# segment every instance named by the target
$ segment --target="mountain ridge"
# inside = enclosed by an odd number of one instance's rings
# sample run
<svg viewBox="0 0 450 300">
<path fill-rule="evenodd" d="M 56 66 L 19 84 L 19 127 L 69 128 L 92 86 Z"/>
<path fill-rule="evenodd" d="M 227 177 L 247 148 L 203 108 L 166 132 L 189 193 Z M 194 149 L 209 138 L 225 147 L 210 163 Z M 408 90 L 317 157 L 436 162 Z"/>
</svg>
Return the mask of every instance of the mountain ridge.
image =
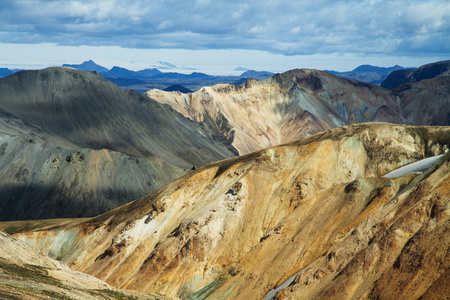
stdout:
<svg viewBox="0 0 450 300">
<path fill-rule="evenodd" d="M 381 86 L 388 89 L 391 89 L 400 85 L 404 83 L 413 82 L 417 82 L 425 79 L 429 79 L 440 76 L 450 76 L 450 60 L 446 61 L 441 61 L 424 65 L 420 67 L 415 69 L 395 71 L 390 74 L 382 83 Z"/>
<path fill-rule="evenodd" d="M 447 248 L 443 246 L 450 237 L 445 231 L 449 219 L 448 198 L 442 197 L 449 189 L 449 154 L 445 155 L 430 169 L 422 174 L 413 173 L 398 178 L 388 179 L 381 176 L 405 164 L 424 158 L 433 152 L 444 153 L 450 141 L 449 127 L 425 127 L 375 123 L 341 127 L 278 146 L 264 149 L 242 156 L 204 166 L 148 196 L 92 219 L 58 229 L 25 231 L 14 236 L 53 256 L 58 256 L 72 268 L 104 279 L 114 287 L 156 292 L 173 297 L 200 299 L 211 297 L 263 299 L 266 294 L 294 275 L 293 283 L 276 294 L 278 298 L 303 296 L 307 298 L 364 296 L 372 293 L 384 298 L 445 292 L 449 285 L 439 286 L 448 264 L 443 262 Z M 422 256 L 428 263 L 409 271 L 415 278 L 414 285 L 402 284 L 402 273 L 397 270 L 420 262 Z M 416 248 L 428 239 L 433 249 Z"/>
<path fill-rule="evenodd" d="M 322 71 L 306 69 L 296 69 L 260 81 L 250 80 L 240 86 L 226 85 L 219 85 L 211 87 L 206 87 L 192 94 L 178 94 L 156 90 L 151 90 L 143 95 L 169 105 L 174 109 L 190 119 L 199 122 L 207 115 L 219 125 L 226 119 L 234 133 L 234 139 L 233 144 L 241 154 L 292 140 L 321 131 L 347 124 L 371 121 L 383 121 L 401 123 L 406 121 L 397 113 L 401 109 L 391 96 L 391 92 L 377 86 L 338 77 Z"/>
<path fill-rule="evenodd" d="M 233 144 L 241 154 L 296 139 L 328 129 L 350 124 L 372 121 L 421 125 L 445 126 L 450 124 L 449 114 L 450 76 L 442 76 L 413 83 L 405 84 L 390 90 L 371 84 L 333 75 L 328 72 L 310 69 L 295 69 L 260 81 L 250 80 L 238 86 L 226 84 L 203 88 L 193 93 L 188 94 L 164 92 L 154 88 L 143 95 L 169 105 L 186 117 L 198 122 L 208 115 L 219 126 L 225 118 L 234 134 Z M 427 110 L 417 109 L 426 106 Z"/>
<path fill-rule="evenodd" d="M 0 123 L 4 125 L 0 134 L 0 164 L 3 168 L 0 172 L 0 191 L 5 197 L 1 197 L 1 219 L 14 218 L 35 218 L 89 215 L 95 215 L 142 196 L 161 187 L 189 171 L 192 167 L 233 156 L 233 150 L 226 138 L 221 138 L 220 130 L 205 123 L 196 123 L 186 119 L 167 106 L 162 105 L 135 92 L 122 90 L 96 73 L 60 67 L 35 71 L 23 71 L 0 79 Z M 53 210 L 47 208 L 52 206 L 59 207 Z"/>
</svg>

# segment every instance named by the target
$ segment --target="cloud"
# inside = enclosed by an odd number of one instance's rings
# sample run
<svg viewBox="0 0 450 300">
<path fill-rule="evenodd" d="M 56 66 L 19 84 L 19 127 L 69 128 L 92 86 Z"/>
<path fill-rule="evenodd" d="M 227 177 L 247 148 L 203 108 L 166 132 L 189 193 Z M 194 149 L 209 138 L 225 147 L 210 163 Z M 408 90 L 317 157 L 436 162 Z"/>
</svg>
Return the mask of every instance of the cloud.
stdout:
<svg viewBox="0 0 450 300">
<path fill-rule="evenodd" d="M 446 0 L 339 0 L 292 1 L 288 0 L 256 1 L 231 0 L 227 1 L 185 0 L 147 1 L 143 0 L 125 1 L 101 0 L 97 1 L 73 0 L 59 1 L 40 0 L 36 1 L 0 1 L 0 36 L 3 43 L 53 43 L 61 45 L 91 45 L 118 46 L 130 48 L 219 49 L 239 49 L 260 50 L 288 55 L 323 53 L 354 53 L 360 55 L 380 54 L 393 55 L 423 55 L 427 53 L 446 56 L 450 51 L 450 3 Z"/>
</svg>

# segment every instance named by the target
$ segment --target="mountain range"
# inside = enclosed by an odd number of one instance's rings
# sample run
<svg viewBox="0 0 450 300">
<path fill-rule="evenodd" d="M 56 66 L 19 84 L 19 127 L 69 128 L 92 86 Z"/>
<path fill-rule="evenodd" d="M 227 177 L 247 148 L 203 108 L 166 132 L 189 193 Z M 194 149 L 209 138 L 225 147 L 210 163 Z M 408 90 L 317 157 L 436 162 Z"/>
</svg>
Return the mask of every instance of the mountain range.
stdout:
<svg viewBox="0 0 450 300">
<path fill-rule="evenodd" d="M 78 65 L 63 64 L 63 66 L 74 68 L 87 71 L 96 71 L 106 79 L 116 84 L 123 89 L 132 89 L 142 93 L 153 88 L 166 89 L 170 87 L 179 86 L 181 91 L 190 90 L 196 90 L 204 86 L 209 86 L 221 83 L 236 83 L 244 82 L 250 78 L 261 79 L 267 78 L 275 74 L 274 73 L 263 71 L 256 71 L 245 69 L 243 73 L 239 76 L 214 76 L 198 72 L 194 72 L 187 74 L 170 71 L 174 69 L 179 70 L 175 65 L 165 62 L 157 62 L 161 69 L 167 70 L 170 72 L 162 72 L 156 68 L 151 68 L 138 71 L 133 71 L 116 66 L 109 70 L 97 64 L 91 60 Z M 184 68 L 184 70 L 190 70 L 193 68 Z"/>
<path fill-rule="evenodd" d="M 157 90 L 150 90 L 145 95 L 163 104 L 167 104 L 191 120 L 202 122 L 205 118 L 213 120 L 217 126 L 227 124 L 226 134 L 234 134 L 233 145 L 242 154 L 266 147 L 290 141 L 326 130 L 354 123 L 371 122 L 384 122 L 423 125 L 450 125 L 450 109 L 449 105 L 450 93 L 450 76 L 442 76 L 432 79 L 403 85 L 390 90 L 378 86 L 334 76 L 327 72 L 306 69 L 288 71 L 260 81 L 250 80 L 241 86 L 227 85 L 218 85 L 211 87 L 205 87 L 198 91 L 187 94 Z"/>
<path fill-rule="evenodd" d="M 218 84 L 182 93 L 178 87 L 170 91 L 152 89 L 143 94 L 120 88 L 94 71 L 86 71 L 68 67 L 56 67 L 32 71 L 21 71 L 0 79 L 0 221 L 0 298 L 153 299 L 445 299 L 450 289 L 450 231 L 450 168 L 450 78 L 445 61 L 420 67 L 407 76 L 406 82 L 390 89 L 312 69 L 296 69 L 260 80 L 250 79 L 241 84 Z"/>
<path fill-rule="evenodd" d="M 335 75 L 346 78 L 374 84 L 379 85 L 386 79 L 391 72 L 398 70 L 408 70 L 400 66 L 396 65 L 392 67 L 380 67 L 369 65 L 361 65 L 351 71 L 343 72 L 332 71 L 326 70 L 328 72 Z"/>
<path fill-rule="evenodd" d="M 0 79 L 0 121 L 3 127 L 0 143 L 1 186 L 0 219 L 6 220 L 94 216 L 143 196 L 162 187 L 193 169 L 208 163 L 287 142 L 349 124 L 367 122 L 384 122 L 423 125 L 450 125 L 449 87 L 450 76 L 443 76 L 407 84 L 388 90 L 378 86 L 334 76 L 326 72 L 305 69 L 289 71 L 261 81 L 251 80 L 239 86 L 229 84 L 203 88 L 197 92 L 184 94 L 178 91 L 151 90 L 142 95 L 132 91 L 124 91 L 96 73 L 61 67 L 34 71 L 22 71 Z"/>
<path fill-rule="evenodd" d="M 241 84 L 251 78 L 259 80 L 271 77 L 274 73 L 263 71 L 255 71 L 240 67 L 234 70 L 244 72 L 239 76 L 213 76 L 202 73 L 195 72 L 188 74 L 174 72 L 173 70 L 196 70 L 193 68 L 184 67 L 180 68 L 170 63 L 160 61 L 151 68 L 138 71 L 133 71 L 117 66 L 109 69 L 97 64 L 92 59 L 79 64 L 63 64 L 63 66 L 86 71 L 94 71 L 101 74 L 105 78 L 111 81 L 124 89 L 132 89 L 142 93 L 154 88 L 161 89 L 165 89 L 170 86 L 183 86 L 183 89 L 196 90 L 204 86 L 211 86 L 216 84 L 225 83 Z M 328 70 L 325 71 L 337 76 L 374 84 L 381 85 L 388 75 L 394 71 L 398 71 L 401 73 L 408 74 L 416 68 L 406 68 L 396 65 L 392 67 L 380 67 L 369 65 L 361 65 L 351 71 L 343 72 Z M 20 70 L 12 70 L 5 68 L 0 68 L 0 77 L 4 77 Z M 389 88 L 395 87 L 388 82 L 382 87 Z M 167 70 L 172 72 L 162 72 L 159 70 Z M 409 80 L 402 79 L 401 84 Z M 439 69 L 432 72 L 439 72 Z M 414 77 L 409 81 L 414 81 Z"/>
</svg>

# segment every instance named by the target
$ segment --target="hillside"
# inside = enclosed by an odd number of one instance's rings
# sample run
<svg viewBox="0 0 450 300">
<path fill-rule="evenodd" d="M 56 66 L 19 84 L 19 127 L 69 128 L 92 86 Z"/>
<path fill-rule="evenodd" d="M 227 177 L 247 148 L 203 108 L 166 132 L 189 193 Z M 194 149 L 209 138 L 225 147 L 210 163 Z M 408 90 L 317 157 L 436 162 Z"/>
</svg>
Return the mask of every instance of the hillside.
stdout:
<svg viewBox="0 0 450 300">
<path fill-rule="evenodd" d="M 95 73 L 66 68 L 51 68 L 37 71 L 23 71 L 0 79 L 0 190 L 0 220 L 94 216 L 146 195 L 185 174 L 193 168 L 204 164 L 287 142 L 345 125 L 364 122 L 383 122 L 425 125 L 450 125 L 449 76 L 443 76 L 402 85 L 390 90 L 366 83 L 345 79 L 317 70 L 292 70 L 261 81 L 251 80 L 241 85 L 219 85 L 203 88 L 195 93 L 165 92 L 153 89 L 144 96 L 132 91 L 124 91 Z"/>
<path fill-rule="evenodd" d="M 0 248 L 1 252 L 0 263 L 0 297 L 3 299 L 50 299 L 84 299 L 137 299 L 133 297 L 139 297 L 139 299 L 165 299 L 165 296 L 114 289 L 104 282 L 94 277 L 71 270 L 65 264 L 47 257 L 37 250 L 31 247 L 27 244 L 12 237 L 0 231 Z"/>
<path fill-rule="evenodd" d="M 72 269 L 96 276 L 115 287 L 164 294 L 171 297 L 198 299 L 212 298 L 231 299 L 270 299 L 270 292 L 291 278 L 285 288 L 274 295 L 279 299 L 356 298 L 391 298 L 416 299 L 420 297 L 442 298 L 449 289 L 448 272 L 450 266 L 447 257 L 450 243 L 449 222 L 450 154 L 445 155 L 423 174 L 413 173 L 397 178 L 382 178 L 385 174 L 402 166 L 429 156 L 445 153 L 450 143 L 450 127 L 423 127 L 373 123 L 341 127 L 289 143 L 208 165 L 188 174 L 154 193 L 100 216 L 63 225 L 43 226 L 42 221 L 30 222 L 25 229 L 23 222 L 10 222 L 1 226 L 15 230 L 17 238 L 70 265 Z"/>
<path fill-rule="evenodd" d="M 450 76 L 441 76 L 412 83 L 407 83 L 390 90 L 370 84 L 338 77 L 326 72 L 306 69 L 288 71 L 260 81 L 251 80 L 239 86 L 229 85 L 219 85 L 204 88 L 194 93 L 165 92 L 158 90 L 150 90 L 145 95 L 171 107 L 185 116 L 198 122 L 211 118 L 225 132 L 234 134 L 233 146 L 242 154 L 266 147 L 290 141 L 328 129 L 350 124 L 366 122 L 385 122 L 417 125 L 450 126 Z"/>
<path fill-rule="evenodd" d="M 194 93 L 184 94 L 177 92 L 165 92 L 158 90 L 150 90 L 145 95 L 164 104 L 168 104 L 186 117 L 199 122 L 210 118 L 228 134 L 234 133 L 233 146 L 242 154 L 266 147 L 283 143 L 332 128 L 355 123 L 381 121 L 395 123 L 407 123 L 399 114 L 400 108 L 391 92 L 377 86 L 338 77 L 325 72 L 315 70 L 301 69 L 278 74 L 268 79 L 259 81 L 251 80 L 241 86 L 227 85 L 219 85 L 211 87 L 206 87 Z"/>
<path fill-rule="evenodd" d="M 145 195 L 163 186 L 189 171 L 193 167 L 233 156 L 236 150 L 230 146 L 232 135 L 228 141 L 212 123 L 199 123 L 188 120 L 168 107 L 132 91 L 125 91 L 95 73 L 60 67 L 34 71 L 23 71 L 0 79 L 0 177 L 0 220 L 48 218 L 57 217 L 94 216 Z"/>
<path fill-rule="evenodd" d="M 450 76 L 439 76 L 431 79 L 426 79 L 419 81 L 406 83 L 392 89 L 394 95 L 401 99 L 401 106 L 402 114 L 409 124 L 439 126 L 450 125 Z"/>
</svg>

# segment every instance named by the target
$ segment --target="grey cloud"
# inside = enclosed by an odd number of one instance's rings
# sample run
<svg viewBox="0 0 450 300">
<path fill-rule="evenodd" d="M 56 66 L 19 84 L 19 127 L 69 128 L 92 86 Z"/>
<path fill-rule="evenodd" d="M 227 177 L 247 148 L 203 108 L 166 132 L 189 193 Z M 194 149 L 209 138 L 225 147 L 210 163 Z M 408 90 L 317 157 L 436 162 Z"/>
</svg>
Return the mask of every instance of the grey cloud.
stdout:
<svg viewBox="0 0 450 300">
<path fill-rule="evenodd" d="M 273 1 L 195 1 L 191 0 L 121 1 L 102 0 L 98 1 L 40 1 L 31 2 L 19 1 L 0 1 L 0 36 L 2 42 L 19 43 L 37 43 L 46 42 L 64 45 L 113 45 L 138 48 L 229 49 L 255 49 L 288 55 L 322 53 L 391 54 L 411 55 L 427 53 L 446 55 L 450 52 L 450 3 L 445 0 L 389 0 L 342 1 L 332 0 L 300 1 L 283 0 Z"/>
</svg>

